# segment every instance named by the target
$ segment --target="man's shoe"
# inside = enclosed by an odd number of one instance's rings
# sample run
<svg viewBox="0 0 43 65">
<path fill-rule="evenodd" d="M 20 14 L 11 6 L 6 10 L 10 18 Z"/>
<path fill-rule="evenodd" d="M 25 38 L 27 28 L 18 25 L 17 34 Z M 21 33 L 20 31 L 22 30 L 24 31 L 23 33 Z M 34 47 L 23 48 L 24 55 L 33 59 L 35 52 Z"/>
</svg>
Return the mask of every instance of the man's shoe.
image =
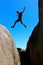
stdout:
<svg viewBox="0 0 43 65">
<path fill-rule="evenodd" d="M 14 28 L 14 26 L 11 26 L 11 28 Z"/>
<path fill-rule="evenodd" d="M 27 27 L 26 25 L 25 28 Z"/>
</svg>

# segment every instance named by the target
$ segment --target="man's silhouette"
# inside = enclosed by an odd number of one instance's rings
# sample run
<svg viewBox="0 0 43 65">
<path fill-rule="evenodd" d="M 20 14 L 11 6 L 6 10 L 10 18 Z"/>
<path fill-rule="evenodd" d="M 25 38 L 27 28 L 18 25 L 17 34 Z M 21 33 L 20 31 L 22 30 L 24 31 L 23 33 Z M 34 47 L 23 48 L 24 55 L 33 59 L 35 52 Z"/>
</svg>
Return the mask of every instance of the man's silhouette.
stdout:
<svg viewBox="0 0 43 65">
<path fill-rule="evenodd" d="M 15 22 L 13 26 L 11 26 L 11 28 L 15 28 L 13 27 L 15 26 L 17 22 L 21 22 L 21 24 L 23 24 L 26 29 L 26 25 L 22 22 L 22 14 L 24 13 L 25 7 L 24 8 L 22 12 L 20 12 L 16 11 L 18 15 L 18 18 Z"/>
</svg>

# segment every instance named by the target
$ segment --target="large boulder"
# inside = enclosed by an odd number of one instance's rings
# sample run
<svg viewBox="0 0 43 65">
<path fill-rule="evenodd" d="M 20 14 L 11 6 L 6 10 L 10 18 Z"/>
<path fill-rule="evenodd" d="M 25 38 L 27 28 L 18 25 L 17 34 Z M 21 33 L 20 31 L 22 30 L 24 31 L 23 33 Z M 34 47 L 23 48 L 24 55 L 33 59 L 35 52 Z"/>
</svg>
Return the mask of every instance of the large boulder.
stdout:
<svg viewBox="0 0 43 65">
<path fill-rule="evenodd" d="M 38 24 L 33 31 L 32 34 L 27 43 L 27 47 L 26 50 L 28 54 L 30 57 L 30 59 L 31 65 L 43 65 L 43 0 L 39 0 L 38 5 L 39 3 L 39 23 Z"/>
<path fill-rule="evenodd" d="M 20 59 L 18 51 L 12 38 L 10 34 L 6 28 L 4 26 L 0 25 L 0 65 L 20 65 Z"/>
</svg>

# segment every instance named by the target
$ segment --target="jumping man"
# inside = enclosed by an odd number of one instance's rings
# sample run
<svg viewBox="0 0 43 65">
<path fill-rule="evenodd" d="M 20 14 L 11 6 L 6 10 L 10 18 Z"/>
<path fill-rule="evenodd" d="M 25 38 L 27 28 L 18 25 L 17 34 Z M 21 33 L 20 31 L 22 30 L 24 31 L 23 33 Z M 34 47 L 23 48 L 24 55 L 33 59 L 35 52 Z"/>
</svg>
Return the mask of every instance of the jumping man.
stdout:
<svg viewBox="0 0 43 65">
<path fill-rule="evenodd" d="M 21 24 L 23 24 L 26 29 L 26 25 L 22 22 L 22 14 L 23 14 L 25 10 L 25 6 L 22 12 L 16 11 L 18 15 L 18 18 L 15 22 L 13 26 L 10 27 L 13 28 L 14 28 L 17 22 L 21 22 Z"/>
</svg>

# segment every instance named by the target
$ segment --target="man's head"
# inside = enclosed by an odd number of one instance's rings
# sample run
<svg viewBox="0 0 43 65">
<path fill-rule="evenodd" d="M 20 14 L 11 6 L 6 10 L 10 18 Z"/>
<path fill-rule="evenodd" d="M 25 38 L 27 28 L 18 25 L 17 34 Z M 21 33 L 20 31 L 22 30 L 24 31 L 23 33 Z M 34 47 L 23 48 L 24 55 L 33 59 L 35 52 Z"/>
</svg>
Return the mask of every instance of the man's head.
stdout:
<svg viewBox="0 0 43 65">
<path fill-rule="evenodd" d="M 15 12 L 20 13 L 18 11 Z"/>
</svg>

